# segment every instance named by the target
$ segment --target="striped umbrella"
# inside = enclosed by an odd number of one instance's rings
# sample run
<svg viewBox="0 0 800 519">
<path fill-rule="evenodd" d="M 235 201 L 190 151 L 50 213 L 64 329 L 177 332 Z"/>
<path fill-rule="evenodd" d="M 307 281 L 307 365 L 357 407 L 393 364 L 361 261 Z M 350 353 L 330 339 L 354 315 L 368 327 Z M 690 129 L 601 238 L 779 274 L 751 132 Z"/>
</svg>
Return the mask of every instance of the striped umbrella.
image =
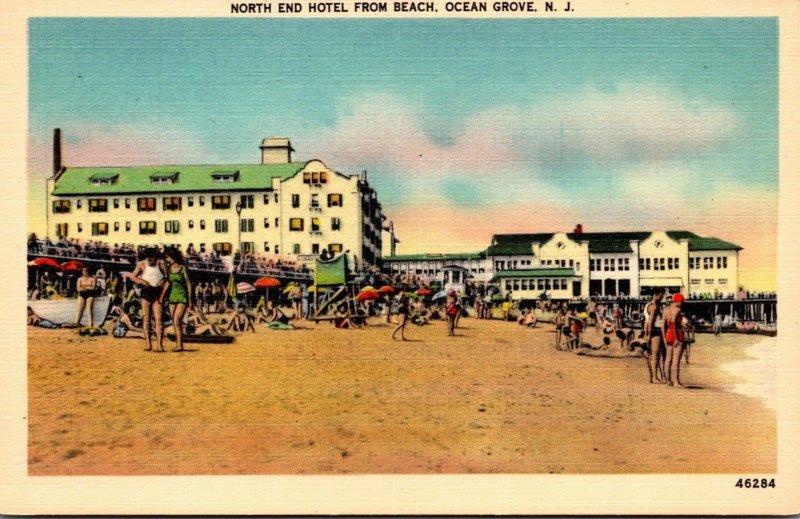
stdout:
<svg viewBox="0 0 800 519">
<path fill-rule="evenodd" d="M 249 283 L 245 282 L 240 282 L 236 285 L 236 289 L 239 295 L 240 294 L 245 294 L 250 293 L 256 291 L 255 287 Z"/>
</svg>

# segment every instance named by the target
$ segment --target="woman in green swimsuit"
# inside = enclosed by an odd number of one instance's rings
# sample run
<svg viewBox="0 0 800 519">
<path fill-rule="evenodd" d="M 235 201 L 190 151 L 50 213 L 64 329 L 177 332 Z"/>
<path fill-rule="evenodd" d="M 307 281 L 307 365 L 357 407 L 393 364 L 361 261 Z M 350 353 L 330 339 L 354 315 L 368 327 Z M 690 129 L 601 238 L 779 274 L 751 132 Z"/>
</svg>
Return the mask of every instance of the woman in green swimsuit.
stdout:
<svg viewBox="0 0 800 519">
<path fill-rule="evenodd" d="M 183 318 L 187 310 L 191 305 L 191 300 L 192 288 L 185 260 L 182 253 L 175 248 L 170 247 L 165 250 L 165 256 L 168 267 L 167 270 L 167 280 L 169 285 L 168 300 L 172 309 L 172 320 L 175 331 L 176 339 L 176 347 L 172 351 L 183 351 Z"/>
</svg>

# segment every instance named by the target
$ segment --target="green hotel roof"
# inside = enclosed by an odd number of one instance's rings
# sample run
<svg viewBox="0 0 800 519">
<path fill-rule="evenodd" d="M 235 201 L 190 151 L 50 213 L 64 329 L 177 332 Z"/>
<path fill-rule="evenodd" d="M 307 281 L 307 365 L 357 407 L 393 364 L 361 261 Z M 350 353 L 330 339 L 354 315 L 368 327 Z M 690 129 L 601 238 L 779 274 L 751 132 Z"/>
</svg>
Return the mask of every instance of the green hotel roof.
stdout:
<svg viewBox="0 0 800 519">
<path fill-rule="evenodd" d="M 293 176 L 304 167 L 305 163 L 294 162 L 282 164 L 203 165 L 177 165 L 121 167 L 85 167 L 67 168 L 57 180 L 52 194 L 56 196 L 93 195 L 108 195 L 187 192 L 196 191 L 225 191 L 262 190 L 272 188 L 272 178 L 284 180 Z M 230 173 L 239 171 L 238 181 L 232 182 L 215 182 L 213 176 L 222 172 Z M 173 183 L 152 183 L 152 178 L 176 176 Z M 110 180 L 117 176 L 117 180 L 109 184 L 93 184 L 92 180 Z"/>
<path fill-rule="evenodd" d="M 383 257 L 384 262 L 422 261 L 449 261 L 460 260 L 481 259 L 485 257 L 483 253 L 449 253 L 443 254 L 427 253 L 425 254 L 421 254 L 399 255 Z"/>
<path fill-rule="evenodd" d="M 575 275 L 573 268 L 540 268 L 538 269 L 504 270 L 497 271 L 494 276 L 496 279 L 505 278 L 529 278 L 552 277 L 571 277 Z"/>
</svg>

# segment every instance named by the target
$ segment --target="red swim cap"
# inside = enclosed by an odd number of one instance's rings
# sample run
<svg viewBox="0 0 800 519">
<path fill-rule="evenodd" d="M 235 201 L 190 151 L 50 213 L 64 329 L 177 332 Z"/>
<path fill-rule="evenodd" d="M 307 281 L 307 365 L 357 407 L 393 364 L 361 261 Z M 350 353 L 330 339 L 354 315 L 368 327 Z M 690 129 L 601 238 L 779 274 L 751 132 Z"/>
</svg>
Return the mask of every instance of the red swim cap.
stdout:
<svg viewBox="0 0 800 519">
<path fill-rule="evenodd" d="M 678 303 L 683 302 L 685 301 L 685 297 L 680 293 L 678 293 L 673 296 L 673 302 Z"/>
<path fill-rule="evenodd" d="M 450 289 L 452 290 L 449 290 L 448 295 L 451 296 L 455 296 L 456 294 L 455 290 L 454 289 Z"/>
</svg>

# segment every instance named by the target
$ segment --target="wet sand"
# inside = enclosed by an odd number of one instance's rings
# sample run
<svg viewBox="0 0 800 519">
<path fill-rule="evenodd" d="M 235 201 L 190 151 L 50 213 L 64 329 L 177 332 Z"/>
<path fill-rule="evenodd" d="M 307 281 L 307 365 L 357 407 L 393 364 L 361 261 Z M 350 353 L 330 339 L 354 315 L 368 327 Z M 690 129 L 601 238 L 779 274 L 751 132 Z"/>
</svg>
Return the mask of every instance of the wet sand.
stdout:
<svg viewBox="0 0 800 519">
<path fill-rule="evenodd" d="M 79 337 L 76 330 L 29 329 L 29 473 L 35 475 L 276 474 L 413 473 L 767 473 L 776 471 L 776 415 L 759 400 L 724 390 L 738 381 L 719 365 L 745 356 L 744 349 L 763 337 L 699 335 L 682 378 L 690 390 L 648 383 L 644 358 L 599 358 L 554 351 L 552 326 L 529 330 L 512 323 L 464 319 L 455 339 L 447 337 L 445 323 L 407 329 L 411 342 L 391 341 L 389 325 L 379 323 L 360 330 L 334 330 L 330 324 L 303 324 L 307 329 L 239 334 L 233 345 L 189 345 L 194 351 L 179 353 L 153 353 L 143 351 L 144 340 Z"/>
</svg>

